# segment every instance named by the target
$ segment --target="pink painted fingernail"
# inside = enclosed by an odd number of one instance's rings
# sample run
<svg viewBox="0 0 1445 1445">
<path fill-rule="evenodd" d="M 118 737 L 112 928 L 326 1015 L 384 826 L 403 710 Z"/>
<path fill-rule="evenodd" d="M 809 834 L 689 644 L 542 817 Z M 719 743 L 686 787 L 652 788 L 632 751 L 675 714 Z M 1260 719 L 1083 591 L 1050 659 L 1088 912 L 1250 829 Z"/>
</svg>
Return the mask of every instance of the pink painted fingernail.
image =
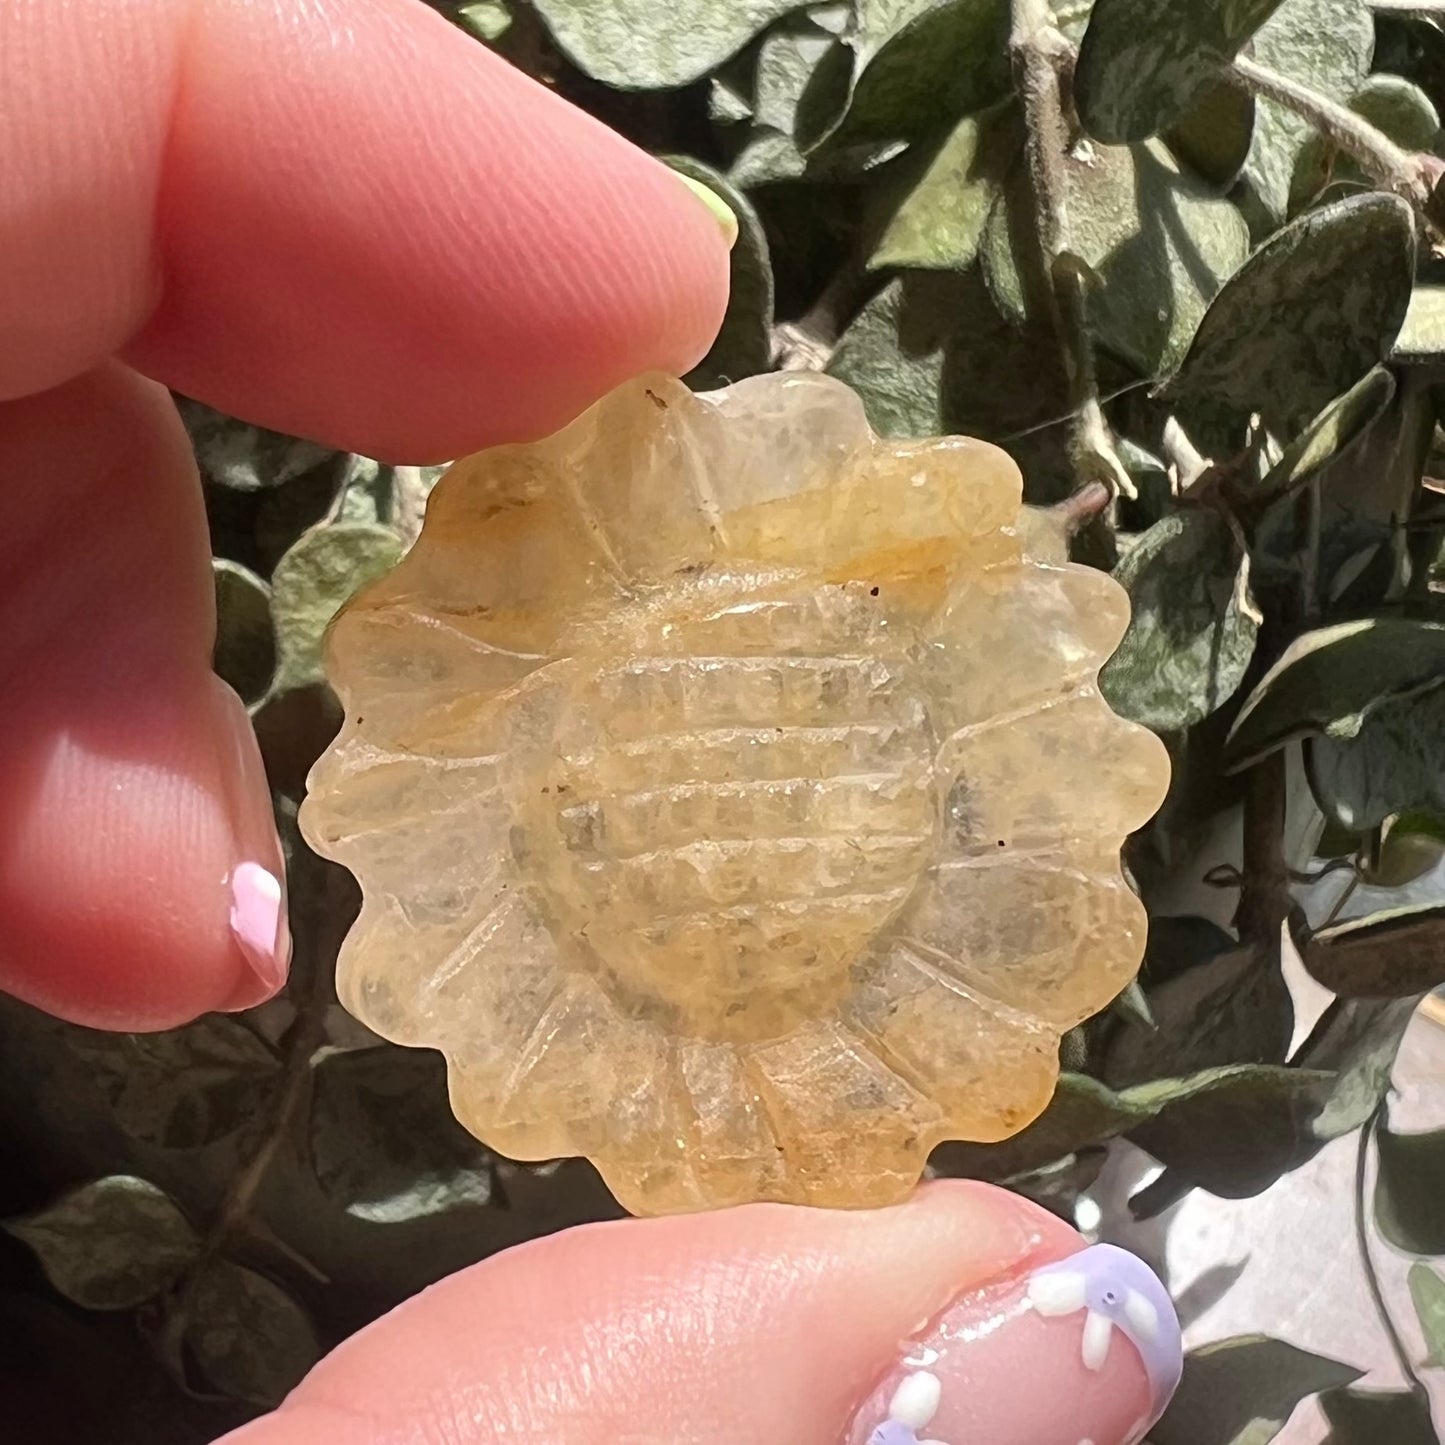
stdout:
<svg viewBox="0 0 1445 1445">
<path fill-rule="evenodd" d="M 1181 1336 L 1175 1310 L 1161 1282 L 1139 1258 L 1113 1246 L 1098 1245 L 1025 1276 L 998 1281 L 966 1295 L 901 1350 L 899 1360 L 867 1398 L 845 1439 L 852 1445 L 1137 1445 L 1162 1413 L 1177 1386 L 1182 1368 Z"/>
<path fill-rule="evenodd" d="M 251 968 L 270 993 L 277 992 L 285 980 L 290 962 L 291 938 L 285 914 L 283 886 L 277 876 L 256 862 L 244 862 L 235 869 L 231 879 L 230 926 Z"/>
</svg>

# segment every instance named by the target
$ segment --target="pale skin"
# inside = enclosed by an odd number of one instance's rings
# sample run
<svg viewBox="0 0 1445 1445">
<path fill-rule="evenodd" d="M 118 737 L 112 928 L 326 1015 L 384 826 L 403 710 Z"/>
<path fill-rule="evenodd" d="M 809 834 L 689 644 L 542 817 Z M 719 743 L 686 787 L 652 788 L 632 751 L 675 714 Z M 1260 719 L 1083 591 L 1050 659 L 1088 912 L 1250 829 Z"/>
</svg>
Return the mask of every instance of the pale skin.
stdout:
<svg viewBox="0 0 1445 1445">
<path fill-rule="evenodd" d="M 706 351 L 727 301 L 727 248 L 715 217 L 665 169 L 507 67 L 413 0 L 0 0 L 0 476 L 6 489 L 0 560 L 0 987 L 59 1016 L 95 1027 L 148 1031 L 263 1002 L 280 981 L 255 970 L 232 932 L 225 880 L 244 862 L 280 868 L 265 779 L 243 709 L 209 672 L 214 617 L 207 534 L 196 470 L 166 386 L 256 422 L 375 456 L 423 462 L 548 433 L 623 379 L 652 368 L 681 373 Z M 836 1445 L 907 1335 L 973 1285 L 1077 1250 L 1073 1231 L 1000 1189 L 940 1184 L 895 1211 L 849 1214 L 770 1208 L 576 1230 L 488 1260 L 419 1296 L 324 1360 L 281 1410 L 233 1437 L 250 1445 L 620 1441 L 680 1445 Z M 1021 1337 L 1013 1379 L 992 1364 L 976 1387 L 1011 1419 L 1008 1398 L 1055 1393 L 1066 1417 L 1077 1339 L 1050 1369 L 1036 1337 Z M 1094 1445 L 1123 1441 L 1149 1398 L 1139 1361 L 1121 1350 L 1094 1386 L 1117 1405 L 1115 1434 L 1092 1427 Z"/>
</svg>

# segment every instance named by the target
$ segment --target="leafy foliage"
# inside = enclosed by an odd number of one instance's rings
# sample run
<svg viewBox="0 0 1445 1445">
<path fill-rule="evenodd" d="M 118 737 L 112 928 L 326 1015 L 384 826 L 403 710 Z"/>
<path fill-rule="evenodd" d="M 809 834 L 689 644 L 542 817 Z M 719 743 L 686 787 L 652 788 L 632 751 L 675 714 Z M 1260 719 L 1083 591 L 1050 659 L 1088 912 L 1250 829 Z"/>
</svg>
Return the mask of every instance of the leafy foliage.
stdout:
<svg viewBox="0 0 1445 1445">
<path fill-rule="evenodd" d="M 424 1051 L 386 1047 L 326 1053 L 316 1059 L 309 1141 L 319 1184 L 351 1215 L 377 1223 L 409 1220 L 460 1207 L 486 1205 L 492 1190 L 492 1160 L 454 1119 L 447 1104 L 445 1066 L 440 1056 Z"/>
<path fill-rule="evenodd" d="M 260 1273 L 225 1259 L 207 1262 L 196 1275 L 185 1341 L 206 1381 L 226 1395 L 270 1409 L 279 1404 L 320 1355 L 314 1330 L 303 1310 L 286 1291 Z"/>
<path fill-rule="evenodd" d="M 184 1028 L 153 1034 L 111 1034 L 75 1029 L 67 1037 L 67 1045 L 86 1068 L 122 1127 L 132 1137 L 168 1149 L 198 1149 L 246 1127 L 265 1107 L 278 1082 L 282 1064 L 272 1046 L 241 1023 L 224 1015 L 212 1015 Z"/>
<path fill-rule="evenodd" d="M 177 1205 L 162 1190 L 140 1178 L 116 1175 L 91 1181 L 35 1213 L 4 1222 L 5 1230 L 31 1247 L 50 1281 L 64 1297 L 88 1309 L 106 1310 L 127 1309 L 146 1302 L 168 1287 L 199 1255 L 199 1240 Z"/>
<path fill-rule="evenodd" d="M 1428 1403 L 1419 1393 L 1408 1391 L 1360 1390 L 1340 1390 L 1323 1395 L 1321 1401 L 1331 1429 L 1331 1445 L 1367 1445 L 1371 1442 L 1388 1440 L 1391 1445 L 1439 1445 Z"/>
<path fill-rule="evenodd" d="M 1182 10 L 1166 0 L 1096 0 L 1080 49 L 1075 80 L 1075 98 L 1083 126 L 1097 139 L 1115 143 L 1145 139 L 1163 131 L 1180 118 L 1210 82 L 1219 79 L 1228 63 L 1278 7 L 1281 0 L 1235 0 L 1202 0 Z"/>
<path fill-rule="evenodd" d="M 1132 597 L 1133 621 L 1101 684 L 1115 708 L 1165 736 L 1177 768 L 1170 799 L 1125 860 L 1152 918 L 1145 968 L 1113 1008 L 1069 1035 L 1058 1093 L 1037 1122 L 1003 1144 L 942 1146 L 937 1171 L 1016 1182 L 1066 1214 L 1120 1138 L 1166 1166 L 1140 1213 L 1190 1187 L 1247 1197 L 1381 1114 L 1399 1041 L 1419 996 L 1445 980 L 1439 871 L 1445 836 L 1445 432 L 1440 431 L 1445 285 L 1438 256 L 1445 29 L 1428 16 L 1373 15 L 1365 0 L 1095 0 L 1094 5 L 981 0 L 432 0 L 458 26 L 725 199 L 740 218 L 727 319 L 689 383 L 708 388 L 775 367 L 824 369 L 858 389 L 874 427 L 892 437 L 963 431 L 1005 446 L 1077 561 L 1111 571 Z M 167 1380 L 199 1409 L 221 1396 L 255 1411 L 278 1399 L 321 1349 L 432 1279 L 499 1247 L 616 1210 L 585 1167 L 524 1169 L 491 1156 L 453 1122 L 436 1058 L 374 1040 L 339 1010 L 330 974 L 358 898 L 349 877 L 310 855 L 292 826 L 306 774 L 340 721 L 322 671 L 324 630 L 341 604 L 414 541 L 437 469 L 386 465 L 266 431 L 182 399 L 205 487 L 215 561 L 218 671 L 249 705 L 286 840 L 297 962 L 284 1000 L 153 1037 L 108 1037 L 0 1009 L 0 1110 L 20 1134 L 43 1094 L 56 1122 L 43 1162 L 16 1165 L 3 1229 L 38 1285 L 87 1310 L 133 1310 Z M 1155 1445 L 1262 1445 L 1304 1395 L 1322 1391 L 1336 1440 L 1426 1438 L 1415 1394 L 1352 1391 L 1353 1369 L 1254 1336 L 1196 1351 Z M 1375 1214 L 1384 1240 L 1409 1253 L 1445 1253 L 1442 1134 L 1379 1130 Z M 1304 895 L 1322 866 L 1411 896 L 1321 920 Z M 1295 1052 L 1283 924 L 1306 967 L 1336 998 Z M 1411 1288 L 1435 1364 L 1442 1354 L 1445 1289 L 1435 1265 L 1418 1265 Z M 1231 927 L 1175 913 L 1208 878 L 1235 907 Z M 1244 850 L 1201 857 L 1204 841 L 1230 835 L 1239 812 Z"/>
<path fill-rule="evenodd" d="M 1134 608 L 1128 633 L 1100 679 L 1106 697 L 1117 711 L 1162 733 L 1180 731 L 1209 717 L 1234 695 L 1245 678 L 1255 650 L 1259 621 L 1248 592 L 1247 559 L 1223 518 L 1215 512 L 1202 509 L 1176 511 L 1158 522 L 1139 538 L 1116 570 L 1116 578 L 1129 589 Z"/>
<path fill-rule="evenodd" d="M 1445 1141 L 1445 1130 L 1400 1134 L 1384 1128 L 1378 1135 L 1378 1168 L 1375 1202 L 1376 1219 L 1383 1237 L 1398 1248 L 1413 1254 L 1445 1254 Z"/>
<path fill-rule="evenodd" d="M 1228 1339 L 1192 1352 L 1186 1359 L 1181 1385 L 1166 1415 L 1150 1433 L 1154 1445 L 1197 1445 L 1206 1440 L 1219 1445 L 1263 1445 L 1281 1429 L 1301 1399 L 1325 1389 L 1345 1387 L 1359 1378 L 1362 1372 L 1339 1362 L 1305 1352 L 1283 1342 L 1262 1335 Z"/>
</svg>

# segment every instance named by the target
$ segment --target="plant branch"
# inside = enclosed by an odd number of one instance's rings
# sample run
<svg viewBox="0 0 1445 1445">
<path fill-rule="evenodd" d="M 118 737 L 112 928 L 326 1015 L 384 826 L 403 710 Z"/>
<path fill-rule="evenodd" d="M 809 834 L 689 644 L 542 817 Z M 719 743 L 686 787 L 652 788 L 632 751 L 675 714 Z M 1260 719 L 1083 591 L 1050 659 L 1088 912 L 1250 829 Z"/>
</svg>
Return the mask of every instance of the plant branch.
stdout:
<svg viewBox="0 0 1445 1445">
<path fill-rule="evenodd" d="M 1411 1391 L 1428 1408 L 1428 1394 L 1413 1366 L 1389 1309 L 1374 1264 L 1370 1247 L 1366 1206 L 1367 1167 L 1370 1145 L 1377 1132 L 1386 1106 L 1383 1100 L 1360 1129 L 1355 1172 L 1354 1224 L 1357 1247 L 1371 1299 L 1399 1368 Z"/>
<path fill-rule="evenodd" d="M 305 979 L 304 995 L 294 1000 L 296 1015 L 280 1042 L 285 1062 L 261 1140 L 233 1178 L 205 1236 L 199 1252 L 172 1301 L 161 1336 L 161 1354 L 182 1386 L 187 1383 L 182 1346 L 196 1292 L 205 1266 L 222 1254 L 239 1236 L 252 1233 L 249 1220 L 256 1199 L 281 1148 L 292 1138 L 294 1127 L 311 1089 L 311 1059 L 326 1040 L 326 1017 L 332 1000 L 336 952 L 341 940 L 334 923 L 337 918 L 349 919 L 342 892 L 351 885 L 340 869 L 327 867 L 320 878 L 307 876 L 304 901 L 309 915 L 294 931 L 298 957 L 293 961 L 292 980 Z"/>
<path fill-rule="evenodd" d="M 1273 950 L 1278 948 L 1282 928 L 1292 905 L 1289 870 L 1283 852 L 1287 796 L 1285 754 L 1278 750 L 1251 767 L 1246 780 L 1241 890 L 1235 921 L 1241 940 Z"/>
<path fill-rule="evenodd" d="M 774 362 L 783 370 L 826 370 L 847 319 L 854 313 L 867 277 L 867 258 L 871 253 L 874 241 L 869 237 L 867 242 L 839 266 L 807 312 L 795 321 L 778 323 L 773 330 Z"/>
<path fill-rule="evenodd" d="M 1113 492 L 1136 496 L 1132 480 L 1118 455 L 1102 407 L 1087 320 L 1089 272 L 1071 249 L 1065 164 L 1070 132 L 1058 70 L 1069 47 L 1054 28 L 1048 0 L 1012 0 L 1010 51 L 1025 118 L 1028 172 L 1050 320 L 1060 345 L 1074 423 L 1071 449 L 1078 483 L 1104 482 Z"/>
<path fill-rule="evenodd" d="M 1439 162 L 1407 152 L 1361 115 L 1317 91 L 1242 55 L 1233 60 L 1233 73 L 1254 95 L 1277 103 L 1312 124 L 1329 143 L 1352 158 L 1378 184 L 1423 209 L 1432 194 L 1438 175 Z"/>
</svg>

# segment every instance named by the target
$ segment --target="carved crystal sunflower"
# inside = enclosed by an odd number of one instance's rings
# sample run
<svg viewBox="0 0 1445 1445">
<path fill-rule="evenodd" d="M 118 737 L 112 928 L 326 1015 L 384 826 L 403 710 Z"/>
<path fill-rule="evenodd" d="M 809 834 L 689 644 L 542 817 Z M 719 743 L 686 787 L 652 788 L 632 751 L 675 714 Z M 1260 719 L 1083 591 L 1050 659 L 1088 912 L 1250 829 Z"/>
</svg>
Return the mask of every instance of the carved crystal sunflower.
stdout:
<svg viewBox="0 0 1445 1445">
<path fill-rule="evenodd" d="M 878 441 L 848 387 L 815 374 L 761 376 L 703 398 L 660 376 L 629 383 L 547 442 L 496 449 L 456 465 L 434 493 L 420 541 L 395 571 L 363 592 L 332 628 L 330 673 L 348 714 L 338 742 L 314 770 L 302 821 L 311 846 L 356 872 L 366 901 L 338 965 L 341 999 L 381 1036 L 446 1054 L 456 1114 L 489 1145 L 518 1160 L 588 1155 L 629 1210 L 654 1214 L 761 1199 L 872 1207 L 905 1195 L 941 1139 L 999 1140 L 1027 1124 L 1051 1097 L 1061 1034 L 1114 997 L 1141 959 L 1145 914 L 1120 873 L 1119 846 L 1159 805 L 1168 769 L 1160 743 L 1109 711 L 1095 684 L 1128 619 L 1125 594 L 1100 572 L 1030 560 L 1019 539 L 1020 477 L 1004 453 L 974 440 Z"/>
</svg>

